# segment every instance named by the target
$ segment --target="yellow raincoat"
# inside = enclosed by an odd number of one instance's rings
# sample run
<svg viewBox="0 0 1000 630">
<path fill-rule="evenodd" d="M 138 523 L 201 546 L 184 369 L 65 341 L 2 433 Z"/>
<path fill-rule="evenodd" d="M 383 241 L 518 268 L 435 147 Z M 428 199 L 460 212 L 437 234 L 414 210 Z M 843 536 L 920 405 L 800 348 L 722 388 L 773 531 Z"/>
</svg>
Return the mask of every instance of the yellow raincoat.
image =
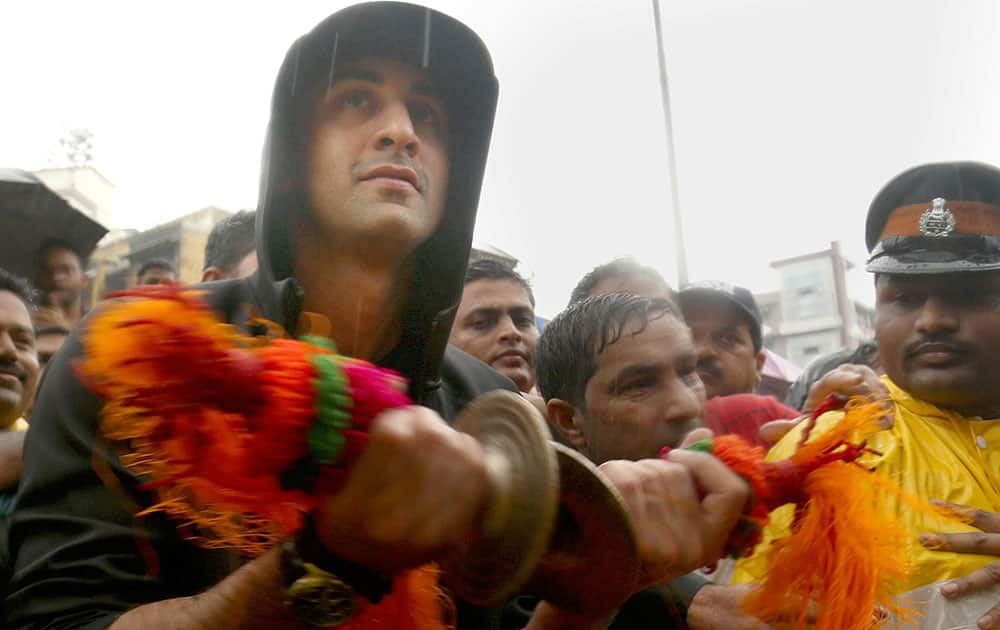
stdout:
<svg viewBox="0 0 1000 630">
<path fill-rule="evenodd" d="M 895 406 L 895 423 L 891 429 L 878 433 L 869 442 L 870 447 L 880 452 L 882 456 L 867 454 L 860 460 L 863 465 L 875 468 L 877 474 L 891 477 L 905 492 L 928 501 L 935 498 L 1000 513 L 1000 419 L 981 419 L 969 418 L 915 399 L 883 376 Z M 913 570 L 907 581 L 899 585 L 900 594 L 924 585 L 966 575 L 998 559 L 994 556 L 962 554 L 924 549 L 916 538 L 922 532 L 958 533 L 978 530 L 973 527 L 913 512 L 894 496 L 889 498 L 891 511 L 912 531 L 911 559 Z M 733 583 L 759 582 L 764 572 L 766 549 L 773 538 L 787 535 L 794 507 L 787 505 L 774 512 L 764 534 L 764 541 L 753 556 L 737 563 Z M 791 456 L 801 436 L 802 424 L 783 438 L 768 454 L 767 461 L 779 461 Z M 817 432 L 839 419 L 841 414 L 836 412 L 824 415 L 820 420 Z"/>
</svg>

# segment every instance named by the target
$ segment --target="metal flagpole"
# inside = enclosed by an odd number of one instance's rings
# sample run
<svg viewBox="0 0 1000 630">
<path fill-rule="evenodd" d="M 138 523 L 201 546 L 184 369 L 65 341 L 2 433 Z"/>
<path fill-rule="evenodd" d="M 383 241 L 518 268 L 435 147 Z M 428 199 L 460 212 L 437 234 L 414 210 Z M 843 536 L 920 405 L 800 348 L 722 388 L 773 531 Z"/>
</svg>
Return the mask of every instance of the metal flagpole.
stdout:
<svg viewBox="0 0 1000 630">
<path fill-rule="evenodd" d="M 669 92 L 660 13 L 659 0 L 652 0 L 657 44 L 659 72 L 666 138 L 668 169 L 674 222 L 678 280 L 680 287 L 688 281 L 687 263 L 677 176 Z"/>
</svg>

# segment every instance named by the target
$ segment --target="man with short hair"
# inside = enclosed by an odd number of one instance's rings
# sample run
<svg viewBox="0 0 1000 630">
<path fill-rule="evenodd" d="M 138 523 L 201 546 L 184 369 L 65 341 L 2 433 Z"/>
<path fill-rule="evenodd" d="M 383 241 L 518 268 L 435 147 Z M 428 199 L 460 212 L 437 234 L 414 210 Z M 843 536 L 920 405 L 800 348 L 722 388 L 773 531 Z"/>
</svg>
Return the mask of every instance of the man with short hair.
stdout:
<svg viewBox="0 0 1000 630">
<path fill-rule="evenodd" d="M 449 341 L 452 345 L 481 360 L 512 380 L 523 393 L 531 392 L 535 384 L 534 354 L 539 334 L 534 313 L 534 297 L 529 283 L 510 266 L 490 259 L 483 259 L 470 264 L 465 275 L 463 293 Z"/>
<path fill-rule="evenodd" d="M 21 473 L 21 454 L 23 447 L 24 431 L 27 427 L 24 416 L 34 396 L 40 370 L 35 349 L 35 338 L 30 314 L 34 307 L 31 301 L 31 289 L 26 281 L 0 269 L 0 515 L 10 512 L 13 496 L 12 487 L 16 485 Z"/>
<path fill-rule="evenodd" d="M 305 333 L 306 312 L 321 317 L 341 354 L 366 359 L 406 376 L 414 405 L 379 414 L 368 427 L 367 442 L 338 493 L 317 492 L 315 509 L 301 534 L 249 561 L 195 547 L 165 516 L 141 511 L 151 503 L 146 487 L 114 455 L 97 430 L 102 401 L 82 385 L 73 368 L 83 352 L 78 331 L 48 367 L 27 449 L 25 472 L 9 534 L 14 570 L 4 612 L 8 626 L 115 627 L 308 627 L 307 618 L 342 619 L 385 594 L 397 573 L 433 561 L 478 535 L 492 491 L 484 446 L 447 426 L 468 401 L 489 390 L 516 388 L 485 365 L 445 345 L 461 292 L 496 103 L 497 86 L 487 48 L 468 27 L 432 9 L 403 3 L 375 2 L 351 6 L 326 19 L 293 44 L 278 74 L 268 132 L 259 203 L 258 274 L 205 286 L 205 299 L 220 318 L 252 332 L 251 316 L 270 320 L 292 337 Z M 641 575 L 654 580 L 718 556 L 747 499 L 747 485 L 710 456 L 683 452 L 670 460 L 608 466 L 644 539 Z M 458 628 L 496 628 L 498 612 L 458 603 Z M 574 612 L 542 605 L 537 627 L 586 627 Z M 677 492 L 691 501 L 642 511 L 657 494 Z M 338 598 L 315 596 L 302 582 L 316 586 L 337 584 Z M 678 527 L 695 533 L 697 545 L 672 545 Z"/>
<path fill-rule="evenodd" d="M 736 434 L 755 444 L 764 445 L 765 441 L 760 434 L 761 426 L 776 420 L 788 420 L 801 416 L 800 412 L 784 405 L 772 397 L 747 393 L 711 397 L 704 406 L 704 424 L 716 434 Z M 589 297 L 614 292 L 630 293 L 652 299 L 669 299 L 672 293 L 667 283 L 655 269 L 639 266 L 628 259 L 619 259 L 597 267 L 582 278 L 572 293 L 571 305 Z M 702 347 L 697 345 L 699 361 L 698 367 L 715 369 L 717 363 L 706 357 Z M 752 342 L 753 336 L 747 327 L 746 338 Z M 818 390 L 823 391 L 826 386 L 820 386 Z"/>
<path fill-rule="evenodd" d="M 657 457 L 663 447 L 675 448 L 702 425 L 705 390 L 696 372 L 697 355 L 690 333 L 675 305 L 666 300 L 623 293 L 610 293 L 587 298 L 572 304 L 548 324 L 539 342 L 537 365 L 539 388 L 547 404 L 548 418 L 569 444 L 598 464 L 614 459 L 635 460 Z M 642 618 L 641 628 L 688 627 L 699 615 L 698 593 L 711 585 L 705 577 L 693 572 L 662 583 L 630 599 L 620 612 L 620 619 Z"/>
<path fill-rule="evenodd" d="M 893 406 L 894 424 L 867 441 L 872 450 L 859 463 L 896 482 L 908 495 L 969 507 L 972 524 L 935 518 L 892 499 L 891 509 L 914 535 L 911 573 L 899 586 L 899 592 L 922 590 L 904 595 L 904 605 L 927 604 L 943 628 L 975 623 L 983 629 L 1000 625 L 1000 473 L 1000 319 L 1000 169 L 978 162 L 954 162 L 918 166 L 896 176 L 875 196 L 868 213 L 866 237 L 870 255 L 866 269 L 875 274 L 876 303 L 875 334 L 881 364 Z M 793 451 L 803 432 L 800 427 L 790 432 L 769 454 L 769 459 L 783 459 Z M 759 578 L 764 548 L 738 569 L 737 578 L 745 581 Z M 768 538 L 785 532 L 792 518 L 788 510 L 773 514 Z M 820 428 L 838 417 L 833 414 L 820 420 Z"/>
<path fill-rule="evenodd" d="M 750 290 L 721 282 L 702 282 L 685 285 L 677 294 L 677 301 L 691 330 L 698 353 L 698 373 L 705 385 L 708 398 L 735 394 L 752 393 L 760 381 L 760 372 L 767 357 L 763 350 L 761 317 L 755 300 Z"/>
<path fill-rule="evenodd" d="M 205 248 L 205 255 L 202 282 L 247 277 L 257 270 L 257 254 L 255 246 L 255 227 L 256 215 L 254 211 L 241 210 L 217 223 L 210 232 Z"/>
<path fill-rule="evenodd" d="M 549 322 L 539 342 L 538 363 L 539 389 L 547 404 L 549 419 L 563 434 L 571 445 L 598 464 L 615 459 L 637 460 L 657 457 L 662 448 L 677 446 L 685 435 L 701 426 L 701 415 L 705 399 L 704 388 L 695 371 L 696 355 L 690 334 L 680 315 L 670 303 L 661 299 L 652 300 L 632 294 L 612 293 L 578 301 Z"/>
<path fill-rule="evenodd" d="M 157 258 L 148 261 L 142 264 L 137 274 L 137 279 L 136 286 L 145 286 L 176 283 L 177 279 L 177 273 L 173 266 L 169 262 L 164 259 Z"/>
<path fill-rule="evenodd" d="M 572 291 L 569 303 L 574 304 L 591 296 L 617 292 L 622 293 L 630 293 L 652 298 L 674 299 L 674 291 L 658 271 L 651 267 L 644 266 L 630 258 L 618 258 L 594 268 L 579 281 Z"/>
<path fill-rule="evenodd" d="M 67 242 L 59 239 L 49 239 L 42 244 L 36 256 L 35 267 L 35 285 L 39 290 L 38 306 L 33 318 L 36 326 L 55 325 L 73 328 L 83 315 L 83 294 L 87 284 L 84 257 Z"/>
</svg>

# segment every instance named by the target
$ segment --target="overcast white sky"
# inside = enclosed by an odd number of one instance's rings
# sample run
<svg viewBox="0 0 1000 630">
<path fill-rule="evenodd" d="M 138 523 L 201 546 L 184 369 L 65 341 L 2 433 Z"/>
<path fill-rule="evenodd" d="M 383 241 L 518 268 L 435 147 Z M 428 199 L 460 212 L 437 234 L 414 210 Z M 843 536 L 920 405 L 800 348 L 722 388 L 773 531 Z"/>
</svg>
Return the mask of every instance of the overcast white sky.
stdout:
<svg viewBox="0 0 1000 630">
<path fill-rule="evenodd" d="M 691 279 L 723 279 L 760 291 L 777 285 L 770 261 L 824 249 L 836 238 L 860 268 L 864 258 L 863 223 L 869 201 L 880 186 L 903 169 L 927 161 L 971 159 L 1000 164 L 1000 2 L 990 0 L 661 0 L 673 113 L 679 187 Z M 255 206 L 260 153 L 273 78 L 290 41 L 347 2 L 300 0 L 285 3 L 189 2 L 90 2 L 34 0 L 5 6 L 0 31 L 0 53 L 5 62 L 0 114 L 0 167 L 42 168 L 59 137 L 70 127 L 89 127 L 95 134 L 95 165 L 116 184 L 114 227 L 148 227 L 210 204 L 235 209 Z M 514 254 L 535 285 L 540 315 L 552 316 L 564 306 L 573 285 L 589 269 L 618 255 L 632 255 L 676 279 L 670 197 L 651 2 L 647 0 L 511 0 L 504 2 L 441 0 L 429 4 L 470 24 L 490 46 L 502 90 L 476 238 Z M 871 302 L 871 281 L 858 269 L 850 277 L 856 298 Z"/>
</svg>

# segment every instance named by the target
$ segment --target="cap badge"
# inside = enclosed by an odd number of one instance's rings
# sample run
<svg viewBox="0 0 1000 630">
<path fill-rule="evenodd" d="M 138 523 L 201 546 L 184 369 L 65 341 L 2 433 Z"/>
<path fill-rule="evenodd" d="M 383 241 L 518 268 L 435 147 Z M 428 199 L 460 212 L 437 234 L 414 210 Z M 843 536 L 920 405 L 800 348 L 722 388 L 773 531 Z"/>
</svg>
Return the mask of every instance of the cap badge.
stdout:
<svg viewBox="0 0 1000 630">
<path fill-rule="evenodd" d="M 923 236 L 936 237 L 947 237 L 953 232 L 956 226 L 956 222 L 951 210 L 945 207 L 946 200 L 942 198 L 936 198 L 932 200 L 932 207 L 925 209 L 921 215 L 919 221 L 919 226 L 920 232 Z"/>
</svg>

